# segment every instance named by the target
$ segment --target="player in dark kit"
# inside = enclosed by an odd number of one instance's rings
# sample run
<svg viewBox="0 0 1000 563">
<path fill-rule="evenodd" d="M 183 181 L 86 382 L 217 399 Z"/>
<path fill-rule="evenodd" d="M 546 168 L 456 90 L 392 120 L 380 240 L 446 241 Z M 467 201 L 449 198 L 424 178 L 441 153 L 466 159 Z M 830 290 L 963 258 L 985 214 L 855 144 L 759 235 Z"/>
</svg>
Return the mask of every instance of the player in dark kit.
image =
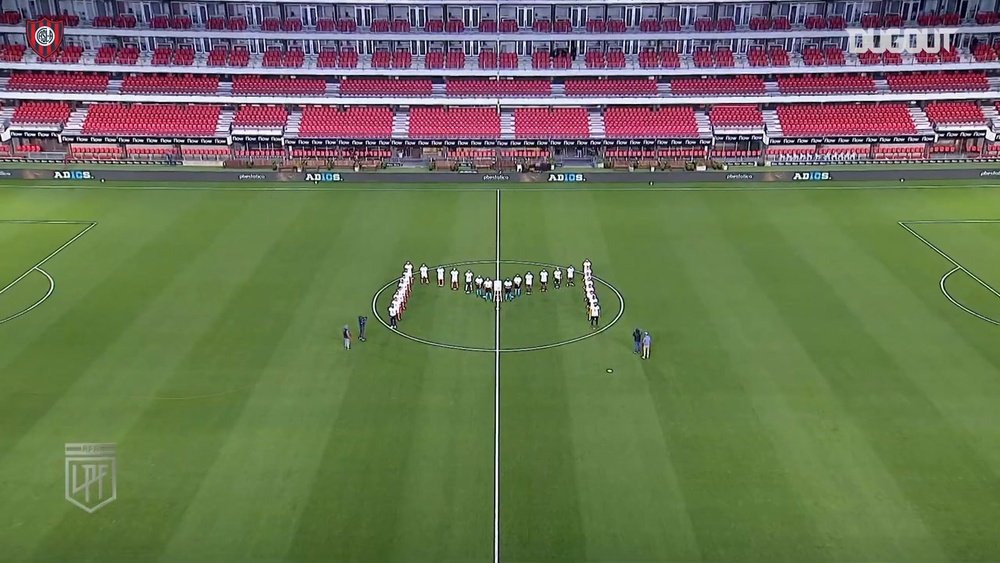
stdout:
<svg viewBox="0 0 1000 563">
<path fill-rule="evenodd" d="M 358 316 L 359 330 L 359 341 L 364 342 L 366 341 L 366 330 L 367 316 Z"/>
</svg>

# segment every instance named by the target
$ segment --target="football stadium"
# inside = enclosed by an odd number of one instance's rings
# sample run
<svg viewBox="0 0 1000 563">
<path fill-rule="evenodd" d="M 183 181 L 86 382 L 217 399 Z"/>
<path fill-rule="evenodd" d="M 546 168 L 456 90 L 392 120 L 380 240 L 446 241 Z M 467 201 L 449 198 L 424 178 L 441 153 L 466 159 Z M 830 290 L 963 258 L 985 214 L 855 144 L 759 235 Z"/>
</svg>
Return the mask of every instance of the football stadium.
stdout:
<svg viewBox="0 0 1000 563">
<path fill-rule="evenodd" d="M 993 0 L 706 1 L 638 0 L 521 0 L 451 3 L 444 0 L 286 1 L 5 0 L 0 9 L 0 562 L 637 562 L 1000 562 L 1000 2 Z"/>
</svg>

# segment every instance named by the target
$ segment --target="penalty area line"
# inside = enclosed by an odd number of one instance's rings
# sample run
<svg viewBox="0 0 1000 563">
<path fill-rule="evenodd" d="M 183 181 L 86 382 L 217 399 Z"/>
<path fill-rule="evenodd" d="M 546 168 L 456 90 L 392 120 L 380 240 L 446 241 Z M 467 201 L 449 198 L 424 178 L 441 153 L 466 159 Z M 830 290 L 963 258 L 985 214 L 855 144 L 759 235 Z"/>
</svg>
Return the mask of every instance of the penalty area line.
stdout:
<svg viewBox="0 0 1000 563">
<path fill-rule="evenodd" d="M 991 323 L 995 325 L 1000 325 L 1000 323 L 990 318 L 975 312 L 960 303 L 949 294 L 946 288 L 946 282 L 949 277 L 957 271 L 961 271 L 981 285 L 1000 300 L 1000 292 L 984 281 L 971 271 L 937 246 L 921 235 L 908 225 L 908 223 L 917 223 L 912 221 L 908 222 L 898 221 L 897 223 L 904 229 L 931 249 L 952 264 L 953 269 L 943 275 L 939 283 L 940 289 L 949 300 L 961 309 L 980 319 Z"/>
</svg>

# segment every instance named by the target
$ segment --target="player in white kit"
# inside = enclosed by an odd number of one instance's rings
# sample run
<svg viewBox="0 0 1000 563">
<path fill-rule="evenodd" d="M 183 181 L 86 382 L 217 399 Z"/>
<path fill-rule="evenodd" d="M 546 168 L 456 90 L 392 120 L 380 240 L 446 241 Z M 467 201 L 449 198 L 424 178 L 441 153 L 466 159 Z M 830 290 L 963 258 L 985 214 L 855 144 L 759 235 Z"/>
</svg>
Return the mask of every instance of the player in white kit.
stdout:
<svg viewBox="0 0 1000 563">
<path fill-rule="evenodd" d="M 473 279 L 474 274 L 471 270 L 467 270 L 464 275 L 465 275 L 465 293 L 468 294 L 472 293 Z"/>
<path fill-rule="evenodd" d="M 560 267 L 556 267 L 553 273 L 554 288 L 558 290 L 561 286 L 562 276 L 562 271 Z"/>
<path fill-rule="evenodd" d="M 567 285 L 571 287 L 575 286 L 574 280 L 575 270 L 574 266 L 572 264 L 567 267 L 566 271 L 567 277 Z"/>
<path fill-rule="evenodd" d="M 420 274 L 420 278 L 421 284 L 425 284 L 429 283 L 428 273 L 429 269 L 426 264 L 422 264 L 419 269 Z"/>
<path fill-rule="evenodd" d="M 459 272 L 457 269 L 453 268 L 450 273 L 451 283 L 451 290 L 459 290 Z"/>
<path fill-rule="evenodd" d="M 539 274 L 539 279 L 542 293 L 547 291 L 548 277 L 548 273 L 546 269 L 542 269 Z"/>
<path fill-rule="evenodd" d="M 525 275 L 525 286 L 526 294 L 530 295 L 532 293 L 534 276 L 533 276 L 532 272 L 528 271 Z"/>
<path fill-rule="evenodd" d="M 483 284 L 484 288 L 482 297 L 487 300 L 491 299 L 493 296 L 493 282 L 490 278 L 486 278 Z"/>
<path fill-rule="evenodd" d="M 440 287 L 444 287 L 445 279 L 445 268 L 440 266 L 436 269 L 438 286 Z"/>
<path fill-rule="evenodd" d="M 475 285 L 476 297 L 482 297 L 483 292 L 484 288 L 484 278 L 481 276 L 477 276 L 474 281 Z"/>
</svg>

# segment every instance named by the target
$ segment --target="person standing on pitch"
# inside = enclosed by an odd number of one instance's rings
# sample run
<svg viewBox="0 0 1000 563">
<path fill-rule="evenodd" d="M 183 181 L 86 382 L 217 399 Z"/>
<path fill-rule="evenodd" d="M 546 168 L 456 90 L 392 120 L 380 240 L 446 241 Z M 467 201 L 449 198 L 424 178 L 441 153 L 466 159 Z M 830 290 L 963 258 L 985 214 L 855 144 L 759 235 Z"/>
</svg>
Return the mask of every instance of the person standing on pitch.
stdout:
<svg viewBox="0 0 1000 563">
<path fill-rule="evenodd" d="M 398 316 L 397 318 L 398 311 L 394 302 L 388 307 L 389 321 L 389 325 L 392 330 L 396 330 L 398 326 Z"/>
<path fill-rule="evenodd" d="M 642 332 L 640 328 L 636 328 L 633 333 L 634 345 L 634 354 L 638 354 L 641 352 Z"/>
<path fill-rule="evenodd" d="M 348 325 L 344 325 L 343 330 L 344 346 L 346 350 L 350 350 L 351 346 L 351 334 Z"/>
<path fill-rule="evenodd" d="M 556 267 L 553 273 L 554 288 L 558 290 L 561 286 L 562 276 L 562 268 Z"/>
<path fill-rule="evenodd" d="M 534 276 L 533 276 L 532 272 L 528 271 L 525 275 L 525 284 L 526 294 L 530 295 L 532 293 L 533 283 Z"/>
<path fill-rule="evenodd" d="M 484 282 L 484 278 L 481 276 L 476 276 L 475 281 L 474 279 L 475 285 L 475 293 L 477 297 L 482 297 Z"/>
<path fill-rule="evenodd" d="M 455 291 L 459 290 L 459 271 L 453 267 L 450 273 L 451 283 L 451 290 Z"/>
<path fill-rule="evenodd" d="M 445 283 L 445 267 L 440 266 L 436 269 L 437 277 L 437 283 L 438 287 L 444 287 Z"/>
<path fill-rule="evenodd" d="M 420 279 L 421 284 L 429 284 L 428 271 L 428 267 L 425 262 L 419 267 Z"/>
<path fill-rule="evenodd" d="M 516 298 L 521 295 L 521 289 L 522 279 L 520 274 L 516 274 L 513 278 L 513 297 Z"/>
<path fill-rule="evenodd" d="M 367 316 L 358 316 L 359 330 L 359 341 L 364 342 L 366 341 L 366 330 Z"/>
<path fill-rule="evenodd" d="M 539 279 L 542 293 L 547 291 L 548 277 L 548 272 L 546 269 L 542 269 L 539 274 Z"/>
<path fill-rule="evenodd" d="M 642 341 L 642 359 L 647 359 L 649 358 L 651 343 L 651 338 L 648 331 L 644 333 Z"/>
<path fill-rule="evenodd" d="M 590 307 L 590 323 L 592 328 L 598 328 L 599 324 L 600 307 L 598 302 L 594 301 Z"/>
<path fill-rule="evenodd" d="M 566 271 L 567 275 L 567 285 L 570 287 L 575 287 L 574 279 L 575 269 L 572 264 L 567 267 Z"/>
<path fill-rule="evenodd" d="M 504 301 L 510 301 L 513 297 L 513 284 L 512 279 L 508 278 L 503 281 L 503 289 Z"/>
<path fill-rule="evenodd" d="M 465 279 L 465 284 L 464 289 L 466 294 L 470 294 L 472 292 L 473 282 L 473 278 L 474 274 L 471 270 L 467 270 L 464 275 Z"/>
</svg>

